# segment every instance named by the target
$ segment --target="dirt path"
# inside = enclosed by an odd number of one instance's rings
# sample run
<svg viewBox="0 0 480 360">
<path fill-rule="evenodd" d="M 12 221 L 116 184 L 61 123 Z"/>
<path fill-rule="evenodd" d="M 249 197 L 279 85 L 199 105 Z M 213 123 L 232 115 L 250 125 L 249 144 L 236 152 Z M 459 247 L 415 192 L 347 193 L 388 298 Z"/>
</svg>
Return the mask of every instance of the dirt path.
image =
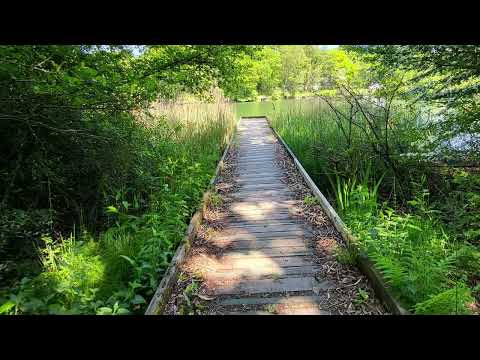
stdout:
<svg viewBox="0 0 480 360">
<path fill-rule="evenodd" d="M 216 186 L 217 194 L 212 197 L 199 232 L 181 269 L 180 277 L 167 306 L 165 314 L 384 314 L 384 310 L 375 298 L 366 278 L 347 262 L 339 262 L 336 255 L 342 248 L 342 240 L 319 206 L 313 202 L 312 194 L 282 147 L 278 142 L 264 118 L 241 119 L 235 144 L 227 155 L 224 169 Z"/>
</svg>

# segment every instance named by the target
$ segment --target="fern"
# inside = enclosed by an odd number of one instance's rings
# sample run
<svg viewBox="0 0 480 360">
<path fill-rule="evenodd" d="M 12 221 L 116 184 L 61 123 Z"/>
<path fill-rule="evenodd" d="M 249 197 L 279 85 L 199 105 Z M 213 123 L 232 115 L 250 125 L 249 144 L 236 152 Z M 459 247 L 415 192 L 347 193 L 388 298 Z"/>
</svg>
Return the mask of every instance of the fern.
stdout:
<svg viewBox="0 0 480 360">
<path fill-rule="evenodd" d="M 374 263 L 377 268 L 381 271 L 385 280 L 393 287 L 402 287 L 408 274 L 405 268 L 397 261 L 393 258 L 377 254 L 373 256 Z"/>
<path fill-rule="evenodd" d="M 455 288 L 449 289 L 433 296 L 423 302 L 416 304 L 414 308 L 416 314 L 438 314 L 445 315 L 464 314 L 462 315 L 472 314 L 472 312 L 469 308 L 468 305 L 474 302 L 470 289 L 463 284 L 458 284 Z"/>
</svg>

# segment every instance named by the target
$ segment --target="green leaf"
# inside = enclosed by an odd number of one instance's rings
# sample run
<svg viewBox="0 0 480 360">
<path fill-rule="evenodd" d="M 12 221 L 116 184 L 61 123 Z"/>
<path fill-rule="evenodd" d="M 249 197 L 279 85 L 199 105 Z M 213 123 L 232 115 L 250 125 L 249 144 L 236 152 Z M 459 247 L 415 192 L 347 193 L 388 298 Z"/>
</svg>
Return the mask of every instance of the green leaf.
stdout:
<svg viewBox="0 0 480 360">
<path fill-rule="evenodd" d="M 56 303 L 48 306 L 48 313 L 52 315 L 61 315 L 68 314 L 68 311 L 61 305 Z"/>
<path fill-rule="evenodd" d="M 125 259 L 126 260 L 133 266 L 135 266 L 135 261 L 127 256 L 123 255 L 119 255 L 120 257 Z"/>
<path fill-rule="evenodd" d="M 6 313 L 12 308 L 15 306 L 15 303 L 11 301 L 7 301 L 6 303 L 2 304 L 2 306 L 0 306 L 0 314 L 2 314 Z"/>
<path fill-rule="evenodd" d="M 97 315 L 112 315 L 113 311 L 111 308 L 107 307 L 102 307 L 97 310 Z"/>
<path fill-rule="evenodd" d="M 96 76 L 97 75 L 97 71 L 94 69 L 87 67 L 83 67 L 79 69 L 78 74 L 83 78 L 92 78 Z"/>
<path fill-rule="evenodd" d="M 131 312 L 127 309 L 123 308 L 119 308 L 117 311 L 117 315 L 129 315 L 130 313 Z"/>
<path fill-rule="evenodd" d="M 119 213 L 118 209 L 116 207 L 112 206 L 108 206 L 106 209 L 106 212 L 109 214 L 115 214 Z"/>
<path fill-rule="evenodd" d="M 142 304 L 146 303 L 146 301 L 142 296 L 137 294 L 131 301 L 131 303 L 135 305 Z"/>
<path fill-rule="evenodd" d="M 405 225 L 409 228 L 410 228 L 420 231 L 420 232 L 423 231 L 421 228 L 412 224 L 409 224 Z"/>
</svg>

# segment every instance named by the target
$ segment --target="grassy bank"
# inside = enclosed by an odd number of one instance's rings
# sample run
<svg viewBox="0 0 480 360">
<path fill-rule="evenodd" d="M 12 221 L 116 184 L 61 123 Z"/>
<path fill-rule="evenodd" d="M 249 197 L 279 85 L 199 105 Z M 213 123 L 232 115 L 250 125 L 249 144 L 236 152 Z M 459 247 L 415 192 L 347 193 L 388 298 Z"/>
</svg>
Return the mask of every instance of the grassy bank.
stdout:
<svg viewBox="0 0 480 360">
<path fill-rule="evenodd" d="M 479 189 L 479 173 L 446 167 L 436 167 L 427 161 L 402 155 L 418 152 L 420 148 L 415 145 L 422 136 L 422 125 L 429 121 L 421 109 L 408 107 L 400 103 L 394 106 L 395 120 L 389 129 L 390 140 L 388 144 L 391 155 L 392 166 L 378 153 L 365 132 L 356 126 L 349 128 L 340 122 L 328 105 L 319 99 L 315 101 L 269 112 L 274 127 L 290 146 L 322 191 L 327 194 L 346 224 L 358 238 L 361 246 L 371 258 L 403 305 L 416 314 L 468 314 L 476 311 L 480 293 L 480 250 L 476 229 L 480 202 L 475 194 Z M 337 103 L 339 109 L 347 113 L 349 108 Z M 354 121 L 361 122 L 361 115 Z"/>
<path fill-rule="evenodd" d="M 97 183 L 96 189 L 102 204 L 94 221 L 74 221 L 71 233 L 49 231 L 49 226 L 29 236 L 38 236 L 37 249 L 23 267 L 10 272 L 9 286 L 0 290 L 0 312 L 14 314 L 113 314 L 142 313 L 147 305 L 185 232 L 188 222 L 212 176 L 235 123 L 235 117 L 231 107 L 225 103 L 176 105 L 172 103 L 157 103 L 147 112 L 140 112 L 112 125 L 108 130 L 108 136 L 119 140 L 105 147 L 103 157 L 116 159 L 104 164 L 101 178 L 85 179 Z M 13 209 L 8 213 L 3 213 L 2 224 L 10 226 L 22 211 Z M 12 262 L 5 262 L 3 266 L 15 266 Z M 12 236 L 18 236 L 12 227 Z"/>
</svg>

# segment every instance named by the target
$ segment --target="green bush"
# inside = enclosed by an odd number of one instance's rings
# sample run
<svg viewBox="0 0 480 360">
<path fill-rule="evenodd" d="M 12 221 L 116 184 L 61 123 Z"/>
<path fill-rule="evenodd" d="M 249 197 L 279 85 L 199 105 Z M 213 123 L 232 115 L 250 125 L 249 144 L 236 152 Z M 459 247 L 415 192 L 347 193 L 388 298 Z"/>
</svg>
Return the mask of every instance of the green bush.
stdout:
<svg viewBox="0 0 480 360">
<path fill-rule="evenodd" d="M 235 117 L 227 104 L 215 104 L 179 105 L 156 105 L 148 116 L 138 116 L 135 123 L 128 127 L 125 150 L 118 146 L 118 166 L 104 169 L 99 182 L 103 197 L 102 202 L 103 209 L 96 216 L 102 220 L 104 230 L 97 235 L 84 226 L 82 230 L 68 238 L 42 236 L 43 227 L 30 237 L 41 236 L 43 241 L 37 246 L 42 270 L 39 275 L 31 274 L 16 285 L 12 285 L 0 295 L 0 300 L 7 304 L 12 302 L 16 305 L 9 309 L 9 313 L 26 314 L 66 313 L 73 314 L 110 314 L 141 313 L 154 293 L 184 234 L 190 217 L 196 209 L 207 187 L 233 128 Z M 28 227 L 21 223 L 18 228 L 26 232 Z M 14 239 L 16 228 L 9 225 Z M 4 223 L 8 225 L 12 222 L 7 219 Z"/>
</svg>

